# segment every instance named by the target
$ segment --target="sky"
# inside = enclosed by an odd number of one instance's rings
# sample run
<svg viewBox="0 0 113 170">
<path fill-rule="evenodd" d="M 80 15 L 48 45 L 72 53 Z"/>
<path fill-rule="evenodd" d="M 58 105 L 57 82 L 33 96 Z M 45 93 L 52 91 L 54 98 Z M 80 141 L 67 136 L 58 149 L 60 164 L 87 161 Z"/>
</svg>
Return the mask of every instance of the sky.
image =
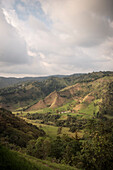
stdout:
<svg viewBox="0 0 113 170">
<path fill-rule="evenodd" d="M 20 77 L 29 76 L 38 76 L 57 75 L 59 74 L 64 75 L 76 73 L 86 73 L 95 71 L 113 71 L 113 0 L 0 0 L 0 76 Z"/>
</svg>

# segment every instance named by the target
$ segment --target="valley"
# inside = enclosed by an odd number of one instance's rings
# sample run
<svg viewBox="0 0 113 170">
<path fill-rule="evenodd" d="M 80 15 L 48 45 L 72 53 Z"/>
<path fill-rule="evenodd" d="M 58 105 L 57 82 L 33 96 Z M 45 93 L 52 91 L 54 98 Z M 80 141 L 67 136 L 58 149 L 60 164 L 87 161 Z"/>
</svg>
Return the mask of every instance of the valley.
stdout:
<svg viewBox="0 0 113 170">
<path fill-rule="evenodd" d="M 31 156 L 32 164 L 37 158 L 37 162 L 41 162 L 42 167 L 42 161 L 50 161 L 46 164 L 50 170 L 54 165 L 47 165 L 54 162 L 60 166 L 58 169 L 62 169 L 62 163 L 66 166 L 70 165 L 69 169 L 92 169 L 92 167 L 97 168 L 106 166 L 109 170 L 113 165 L 110 163 L 113 157 L 112 158 L 111 148 L 113 148 L 112 140 L 113 118 L 113 72 L 92 72 L 94 73 L 72 75 L 63 77 L 52 77 L 39 81 L 25 81 L 6 88 L 2 88 L 0 91 L 0 119 L 1 123 L 0 142 L 4 146 L 17 151 L 28 155 L 25 156 L 28 161 L 29 154 Z M 99 163 L 100 158 L 104 155 L 104 162 Z M 108 158 L 105 155 L 111 154 Z M 105 145 L 109 149 L 105 150 Z M 92 161 L 88 160 L 92 156 Z M 96 160 L 97 164 L 93 161 Z M 99 150 L 100 147 L 101 153 Z"/>
</svg>

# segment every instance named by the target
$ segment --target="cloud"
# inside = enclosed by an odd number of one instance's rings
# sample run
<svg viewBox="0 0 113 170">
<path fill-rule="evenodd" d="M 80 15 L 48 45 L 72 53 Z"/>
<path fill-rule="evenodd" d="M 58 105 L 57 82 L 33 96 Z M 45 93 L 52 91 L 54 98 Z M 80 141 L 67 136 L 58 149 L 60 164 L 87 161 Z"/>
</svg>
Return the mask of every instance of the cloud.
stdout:
<svg viewBox="0 0 113 170">
<path fill-rule="evenodd" d="M 1 65 L 0 72 L 9 72 L 12 74 L 28 74 L 39 75 L 62 74 L 70 74 L 76 72 L 84 72 L 106 70 L 112 70 L 113 66 L 112 62 L 113 52 L 112 44 L 113 36 L 113 17 L 112 13 L 113 9 L 112 1 L 108 0 L 51 0 L 18 0 L 4 1 L 2 0 L 1 6 L 4 12 L 4 16 L 0 11 L 0 29 L 2 33 L 0 35 L 2 44 L 0 48 L 0 56 Z M 5 67 L 4 63 L 10 65 L 7 67 Z"/>
<path fill-rule="evenodd" d="M 27 54 L 27 51 L 25 41 L 21 38 L 23 37 L 20 37 L 16 30 L 12 26 L 8 24 L 1 10 L 0 11 L 0 62 L 4 63 L 8 65 L 9 64 L 24 64 L 29 62 L 29 58 Z"/>
<path fill-rule="evenodd" d="M 105 11 L 100 12 L 99 9 L 103 8 L 105 7 L 106 2 L 105 4 L 104 2 L 104 7 L 101 7 L 103 4 L 101 0 L 97 1 L 89 0 L 83 0 L 85 1 L 79 0 L 64 0 L 60 1 L 50 0 L 40 0 L 40 2 L 45 13 L 47 15 L 50 17 L 53 23 L 53 29 L 58 31 L 58 34 L 62 32 L 68 35 L 69 38 L 67 40 L 73 43 L 76 43 L 76 45 L 85 46 L 92 46 L 98 44 L 99 44 L 109 36 L 113 35 L 113 30 L 109 25 L 109 19 L 108 21 L 109 15 L 106 19 L 106 15 L 103 15 Z M 98 5 L 100 8 L 98 9 Z M 110 9 L 106 9 L 107 11 Z"/>
<path fill-rule="evenodd" d="M 103 16 L 107 18 L 108 18 L 113 21 L 113 1 L 111 0 L 96 0 L 94 6 L 93 4 L 92 11 L 95 11 L 93 12 L 97 13 L 103 17 Z"/>
</svg>

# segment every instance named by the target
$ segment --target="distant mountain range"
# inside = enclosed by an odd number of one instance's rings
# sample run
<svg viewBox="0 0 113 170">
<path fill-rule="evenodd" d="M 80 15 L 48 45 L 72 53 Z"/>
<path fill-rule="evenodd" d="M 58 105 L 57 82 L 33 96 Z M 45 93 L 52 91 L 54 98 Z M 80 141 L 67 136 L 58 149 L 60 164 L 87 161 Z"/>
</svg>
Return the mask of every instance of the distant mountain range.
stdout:
<svg viewBox="0 0 113 170">
<path fill-rule="evenodd" d="M 54 75 L 56 76 L 52 76 L 38 77 L 28 77 L 20 78 L 10 77 L 8 78 L 4 77 L 0 77 L 0 88 L 3 88 L 15 85 L 16 84 L 28 81 L 42 81 L 47 79 L 51 77 L 57 77 L 61 78 L 66 76 L 64 75 Z"/>
</svg>

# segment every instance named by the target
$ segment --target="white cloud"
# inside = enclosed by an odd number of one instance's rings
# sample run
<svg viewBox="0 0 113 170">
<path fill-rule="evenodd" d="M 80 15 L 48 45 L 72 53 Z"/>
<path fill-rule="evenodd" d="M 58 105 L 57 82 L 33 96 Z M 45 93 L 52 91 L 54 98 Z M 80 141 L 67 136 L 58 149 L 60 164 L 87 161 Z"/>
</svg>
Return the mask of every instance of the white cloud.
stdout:
<svg viewBox="0 0 113 170">
<path fill-rule="evenodd" d="M 11 3 L 7 3 L 2 0 L 2 8 L 4 8 L 4 12 L 5 18 L 1 15 L 4 20 L 1 24 L 0 31 L 2 28 L 6 38 L 7 36 L 7 41 L 4 42 L 2 37 L 3 44 L 1 47 L 1 51 L 10 54 L 15 54 L 8 57 L 1 57 L 1 71 L 5 72 L 9 72 L 19 74 L 36 74 L 40 75 L 59 74 L 70 74 L 76 72 L 85 72 L 103 70 L 112 70 L 113 66 L 112 61 L 113 51 L 112 46 L 113 28 L 113 24 L 111 11 L 107 12 L 110 6 L 110 0 L 83 0 L 40 0 L 40 5 L 38 0 L 22 0 L 16 1 L 12 0 Z M 7 67 L 9 68 L 2 67 L 4 61 L 8 63 L 13 62 L 15 65 Z M 5 45 L 11 42 L 10 48 L 5 51 Z M 23 18 L 20 17 L 22 12 Z M 10 33 L 5 34 L 8 30 Z M 24 15 L 28 16 L 24 18 Z M 17 68 L 17 63 L 19 63 Z M 105 4 L 108 2 L 108 5 Z"/>
<path fill-rule="evenodd" d="M 9 25 L 5 19 L 5 18 L 1 10 L 0 11 L 0 62 L 2 62 L 8 65 L 9 64 L 21 64 L 28 63 L 29 61 L 29 56 L 27 54 L 26 46 L 25 41 L 21 38 L 23 37 L 20 37 L 17 31 L 10 25 Z"/>
</svg>

